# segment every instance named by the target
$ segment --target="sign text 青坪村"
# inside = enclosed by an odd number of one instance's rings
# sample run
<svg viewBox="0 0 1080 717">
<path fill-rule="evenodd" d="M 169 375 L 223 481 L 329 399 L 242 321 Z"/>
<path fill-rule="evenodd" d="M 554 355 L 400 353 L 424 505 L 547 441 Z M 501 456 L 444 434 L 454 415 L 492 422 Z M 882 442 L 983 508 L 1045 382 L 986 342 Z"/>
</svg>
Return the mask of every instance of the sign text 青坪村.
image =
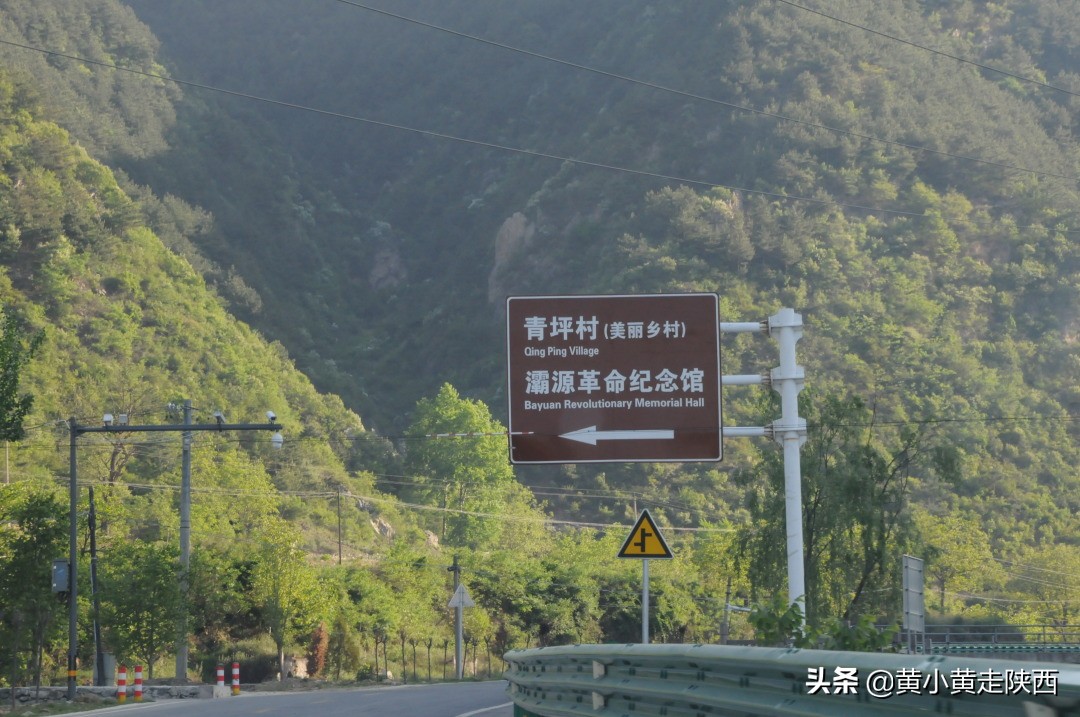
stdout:
<svg viewBox="0 0 1080 717">
<path fill-rule="evenodd" d="M 661 295 L 512 297 L 507 300 L 507 325 L 510 456 L 513 463 L 563 463 L 629 461 L 714 461 L 722 459 L 718 300 L 715 294 L 665 294 Z"/>
</svg>

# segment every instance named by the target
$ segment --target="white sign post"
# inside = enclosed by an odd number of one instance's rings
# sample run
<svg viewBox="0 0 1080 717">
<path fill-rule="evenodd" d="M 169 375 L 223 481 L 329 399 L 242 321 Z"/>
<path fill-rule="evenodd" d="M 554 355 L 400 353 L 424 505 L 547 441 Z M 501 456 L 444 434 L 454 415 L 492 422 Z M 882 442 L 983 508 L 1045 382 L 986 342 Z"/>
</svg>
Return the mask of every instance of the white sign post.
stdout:
<svg viewBox="0 0 1080 717">
<path fill-rule="evenodd" d="M 800 453 L 802 445 L 806 442 L 806 420 L 798 416 L 798 395 L 804 387 L 804 369 L 796 363 L 796 344 L 802 336 L 802 317 L 792 309 L 784 308 L 763 323 L 720 323 L 721 333 L 767 332 L 777 340 L 780 366 L 771 371 L 769 381 L 774 389 L 781 394 L 781 418 L 767 427 L 723 427 L 722 437 L 770 436 L 784 448 L 785 515 L 789 605 L 805 599 L 805 586 Z M 752 385 L 765 383 L 764 377 L 757 375 L 722 376 L 722 385 Z"/>
<path fill-rule="evenodd" d="M 463 607 L 474 607 L 475 603 L 468 594 L 464 584 L 459 582 L 452 597 L 448 603 L 447 607 L 455 608 L 455 647 L 456 679 L 462 680 L 464 667 L 462 656 L 463 634 Z"/>
<path fill-rule="evenodd" d="M 464 666 L 463 661 L 463 608 L 476 606 L 460 579 L 461 568 L 456 553 L 453 558 L 453 564 L 446 569 L 453 573 L 455 589 L 452 597 L 446 606 L 455 608 L 455 673 L 458 680 L 463 679 Z"/>
<path fill-rule="evenodd" d="M 906 633 L 909 653 L 915 654 L 918 643 L 918 636 L 925 633 L 924 563 L 922 559 L 905 554 L 902 558 L 902 588 L 903 628 Z"/>
</svg>

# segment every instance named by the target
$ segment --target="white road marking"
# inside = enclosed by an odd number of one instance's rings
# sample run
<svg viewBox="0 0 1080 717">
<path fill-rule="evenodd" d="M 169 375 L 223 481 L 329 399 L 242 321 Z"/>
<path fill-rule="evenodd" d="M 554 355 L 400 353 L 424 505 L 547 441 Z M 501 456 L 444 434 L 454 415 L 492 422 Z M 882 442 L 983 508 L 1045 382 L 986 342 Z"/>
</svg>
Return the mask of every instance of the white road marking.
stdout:
<svg viewBox="0 0 1080 717">
<path fill-rule="evenodd" d="M 455 716 L 458 717 L 471 717 L 487 712 L 508 707 L 513 705 L 513 701 L 508 703 L 502 704 L 465 713 Z"/>
</svg>

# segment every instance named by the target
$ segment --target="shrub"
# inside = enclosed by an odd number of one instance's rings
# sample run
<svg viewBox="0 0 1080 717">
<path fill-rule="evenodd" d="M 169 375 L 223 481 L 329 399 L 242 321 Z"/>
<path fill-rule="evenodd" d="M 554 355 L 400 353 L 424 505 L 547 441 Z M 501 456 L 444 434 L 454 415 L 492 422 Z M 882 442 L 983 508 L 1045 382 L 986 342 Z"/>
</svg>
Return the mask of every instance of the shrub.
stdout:
<svg viewBox="0 0 1080 717">
<path fill-rule="evenodd" d="M 329 635 L 325 623 L 320 623 L 312 633 L 306 655 L 308 676 L 312 678 L 322 677 L 325 669 L 329 644 Z"/>
<path fill-rule="evenodd" d="M 231 684 L 231 663 L 235 661 L 240 663 L 241 681 L 249 683 L 262 682 L 275 676 L 278 669 L 277 648 L 269 635 L 260 635 L 253 638 L 238 641 L 214 654 L 208 655 L 201 665 L 201 675 L 204 682 L 212 684 L 216 681 L 216 668 L 219 663 L 226 667 L 226 684 Z"/>
</svg>

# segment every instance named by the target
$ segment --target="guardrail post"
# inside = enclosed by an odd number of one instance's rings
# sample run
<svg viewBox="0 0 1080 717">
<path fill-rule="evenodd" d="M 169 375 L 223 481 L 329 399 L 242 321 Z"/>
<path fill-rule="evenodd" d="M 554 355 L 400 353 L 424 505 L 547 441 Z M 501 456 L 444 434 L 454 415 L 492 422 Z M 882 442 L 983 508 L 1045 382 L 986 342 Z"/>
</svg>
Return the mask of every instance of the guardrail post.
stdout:
<svg viewBox="0 0 1080 717">
<path fill-rule="evenodd" d="M 514 709 L 514 717 L 542 717 L 534 713 L 530 712 L 519 706 L 515 704 Z"/>
</svg>

